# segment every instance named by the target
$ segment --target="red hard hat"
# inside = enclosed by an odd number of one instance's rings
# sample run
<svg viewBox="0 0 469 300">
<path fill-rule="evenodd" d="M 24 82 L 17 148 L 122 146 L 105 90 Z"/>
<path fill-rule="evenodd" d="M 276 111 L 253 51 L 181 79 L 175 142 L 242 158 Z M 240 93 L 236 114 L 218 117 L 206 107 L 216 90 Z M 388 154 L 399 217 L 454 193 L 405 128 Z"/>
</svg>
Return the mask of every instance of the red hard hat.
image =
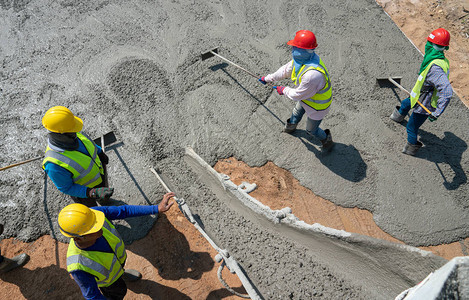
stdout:
<svg viewBox="0 0 469 300">
<path fill-rule="evenodd" d="M 313 32 L 306 30 L 299 30 L 301 31 L 297 31 L 295 36 L 294 39 L 287 42 L 288 45 L 293 46 L 304 49 L 314 49 L 317 47 L 317 43 L 316 38 Z"/>
<path fill-rule="evenodd" d="M 442 46 L 449 46 L 450 38 L 450 33 L 446 30 L 442 28 L 439 28 L 435 30 L 431 32 L 431 33 L 427 38 L 427 40 L 435 44 Z"/>
</svg>

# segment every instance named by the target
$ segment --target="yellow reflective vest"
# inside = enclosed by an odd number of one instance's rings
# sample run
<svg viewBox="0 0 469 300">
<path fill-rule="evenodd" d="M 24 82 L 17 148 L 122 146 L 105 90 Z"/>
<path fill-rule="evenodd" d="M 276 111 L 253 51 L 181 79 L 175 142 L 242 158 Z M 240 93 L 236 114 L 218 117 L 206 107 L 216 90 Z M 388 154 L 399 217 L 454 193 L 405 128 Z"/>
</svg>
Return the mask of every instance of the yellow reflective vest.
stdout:
<svg viewBox="0 0 469 300">
<path fill-rule="evenodd" d="M 419 99 L 424 82 L 431 67 L 435 64 L 442 68 L 448 77 L 449 79 L 449 62 L 446 58 L 444 59 L 435 59 L 428 64 L 426 68 L 422 72 L 419 76 L 416 83 L 413 88 L 410 94 L 411 106 L 413 108 Z M 437 108 L 438 98 L 437 94 L 437 90 L 435 89 L 432 96 L 431 101 L 431 105 L 433 108 Z"/>
<path fill-rule="evenodd" d="M 324 88 L 317 92 L 313 97 L 307 99 L 301 100 L 306 104 L 314 109 L 319 111 L 327 109 L 331 105 L 332 99 L 332 92 L 330 78 L 326 67 L 322 60 L 323 59 L 319 59 L 319 65 L 315 64 L 307 65 L 302 65 L 299 70 L 295 70 L 294 62 L 292 62 L 293 66 L 292 74 L 291 75 L 291 79 L 297 87 L 301 83 L 301 79 L 305 72 L 311 70 L 316 70 L 322 73 L 325 78 L 326 82 Z"/>
<path fill-rule="evenodd" d="M 113 252 L 109 253 L 96 251 L 86 251 L 79 248 L 76 245 L 73 238 L 70 241 L 67 253 L 67 271 L 72 272 L 78 270 L 84 271 L 94 276 L 96 280 L 98 287 L 105 287 L 112 284 L 124 274 L 124 266 L 126 258 L 126 254 L 124 242 L 115 228 L 109 220 L 105 219 L 103 229 L 103 236 L 110 246 Z"/>
<path fill-rule="evenodd" d="M 98 185 L 102 182 L 102 176 L 104 173 L 104 169 L 97 153 L 97 148 L 93 141 L 87 136 L 81 133 L 77 133 L 77 137 L 82 141 L 90 156 L 84 154 L 79 151 L 70 151 L 66 150 L 61 152 L 51 149 L 48 145 L 45 155 L 42 166 L 44 170 L 46 162 L 50 162 L 62 167 L 72 173 L 72 179 L 74 183 L 91 188 L 92 188 Z"/>
</svg>

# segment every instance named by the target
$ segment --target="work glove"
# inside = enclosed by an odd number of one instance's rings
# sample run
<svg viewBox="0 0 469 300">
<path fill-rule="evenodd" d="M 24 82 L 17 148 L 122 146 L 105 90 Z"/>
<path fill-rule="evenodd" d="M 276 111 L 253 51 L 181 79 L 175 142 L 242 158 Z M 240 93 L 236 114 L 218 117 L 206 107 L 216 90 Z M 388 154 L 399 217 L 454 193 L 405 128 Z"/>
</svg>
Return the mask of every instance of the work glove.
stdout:
<svg viewBox="0 0 469 300">
<path fill-rule="evenodd" d="M 114 189 L 115 188 L 102 187 L 98 188 L 94 188 L 88 189 L 88 197 L 93 199 L 97 199 L 110 200 L 108 199 L 112 196 Z"/>
<path fill-rule="evenodd" d="M 431 122 L 436 121 L 438 117 L 437 117 L 432 114 L 430 114 L 428 118 Z"/>
<path fill-rule="evenodd" d="M 261 83 L 265 85 L 267 82 L 265 80 L 265 76 L 262 76 L 262 77 L 258 79 Z"/>
<path fill-rule="evenodd" d="M 106 155 L 103 150 L 102 152 L 98 154 L 98 158 L 99 157 L 101 162 L 105 165 L 107 165 L 109 163 L 109 159 L 107 155 Z"/>
<path fill-rule="evenodd" d="M 273 86 L 274 89 L 276 89 L 279 95 L 284 95 L 283 92 L 285 88 L 284 86 Z"/>
</svg>

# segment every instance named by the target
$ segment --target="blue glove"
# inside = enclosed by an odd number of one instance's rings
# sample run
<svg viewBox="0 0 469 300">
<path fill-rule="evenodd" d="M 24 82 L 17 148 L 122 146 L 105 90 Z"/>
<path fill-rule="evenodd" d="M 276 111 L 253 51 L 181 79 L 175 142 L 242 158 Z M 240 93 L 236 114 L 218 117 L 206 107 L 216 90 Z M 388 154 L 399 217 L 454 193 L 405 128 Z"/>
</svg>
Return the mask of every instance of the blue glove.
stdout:
<svg viewBox="0 0 469 300">
<path fill-rule="evenodd" d="M 274 89 L 276 89 L 279 95 L 284 95 L 283 92 L 285 88 L 284 86 L 273 86 Z"/>
<path fill-rule="evenodd" d="M 262 76 L 262 77 L 258 79 L 261 83 L 265 85 L 267 82 L 265 80 L 265 76 Z"/>
<path fill-rule="evenodd" d="M 428 119 L 432 122 L 437 120 L 438 117 L 437 117 L 432 114 L 430 115 L 429 115 Z"/>
</svg>

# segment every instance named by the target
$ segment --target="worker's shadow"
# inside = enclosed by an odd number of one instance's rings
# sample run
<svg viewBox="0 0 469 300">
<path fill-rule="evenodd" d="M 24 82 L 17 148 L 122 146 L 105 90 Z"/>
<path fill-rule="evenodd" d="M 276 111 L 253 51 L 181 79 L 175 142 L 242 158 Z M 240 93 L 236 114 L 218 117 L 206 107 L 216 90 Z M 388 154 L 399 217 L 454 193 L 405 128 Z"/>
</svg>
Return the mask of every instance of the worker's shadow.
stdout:
<svg viewBox="0 0 469 300">
<path fill-rule="evenodd" d="M 353 182 L 360 182 L 366 177 L 367 165 L 362 158 L 358 150 L 352 145 L 347 145 L 340 143 L 334 142 L 334 145 L 331 151 L 322 151 L 320 148 L 320 142 L 313 142 L 311 137 L 307 134 L 305 130 L 298 130 L 297 128 L 293 135 L 299 138 L 301 142 L 305 145 L 308 150 L 315 154 L 315 155 L 320 162 L 334 173 L 347 180 Z"/>
<path fill-rule="evenodd" d="M 229 65 L 225 63 L 220 63 L 209 68 L 213 71 L 221 70 L 232 80 L 244 91 L 251 97 L 258 102 L 259 105 L 261 106 L 276 119 L 283 125 L 285 125 L 284 121 L 283 121 L 272 111 L 266 106 L 265 106 L 264 102 L 259 99 L 249 91 L 242 85 L 229 73 L 224 69 Z"/>
<path fill-rule="evenodd" d="M 22 296 L 26 299 L 36 300 L 41 299 L 75 299 L 80 298 L 81 293 L 79 287 L 70 277 L 66 269 L 54 264 L 43 268 L 39 267 L 32 270 L 25 268 L 20 268 L 8 273 L 0 275 L 0 280 L 6 282 L 16 285 L 19 289 Z"/>
<path fill-rule="evenodd" d="M 128 289 L 137 294 L 141 294 L 149 296 L 152 299 L 173 299 L 190 300 L 191 298 L 185 294 L 181 292 L 176 289 L 166 286 L 160 284 L 152 280 L 147 280 L 143 279 L 136 282 L 127 283 Z"/>
<path fill-rule="evenodd" d="M 461 163 L 462 155 L 467 149 L 467 143 L 453 133 L 448 131 L 444 132 L 445 136 L 441 139 L 432 133 L 422 130 L 419 131 L 421 141 L 424 145 L 416 155 L 416 157 L 423 158 L 435 163 L 436 167 L 441 175 L 443 180 L 444 187 L 448 190 L 455 190 L 467 182 L 467 176 L 465 170 L 463 170 Z M 453 173 L 449 174 L 441 169 L 439 164 L 446 164 L 451 168 Z"/>
<path fill-rule="evenodd" d="M 151 263 L 158 269 L 159 274 L 163 279 L 170 280 L 177 280 L 183 278 L 190 278 L 196 280 L 200 279 L 204 273 L 212 270 L 214 266 L 214 261 L 208 252 L 196 252 L 191 250 L 191 247 L 183 233 L 179 232 L 169 221 L 165 214 L 160 214 L 156 223 L 145 239 L 137 241 L 126 248 L 143 257 Z M 200 234 L 197 232 L 195 238 L 199 238 Z M 171 209 L 177 209 L 176 206 Z"/>
</svg>

